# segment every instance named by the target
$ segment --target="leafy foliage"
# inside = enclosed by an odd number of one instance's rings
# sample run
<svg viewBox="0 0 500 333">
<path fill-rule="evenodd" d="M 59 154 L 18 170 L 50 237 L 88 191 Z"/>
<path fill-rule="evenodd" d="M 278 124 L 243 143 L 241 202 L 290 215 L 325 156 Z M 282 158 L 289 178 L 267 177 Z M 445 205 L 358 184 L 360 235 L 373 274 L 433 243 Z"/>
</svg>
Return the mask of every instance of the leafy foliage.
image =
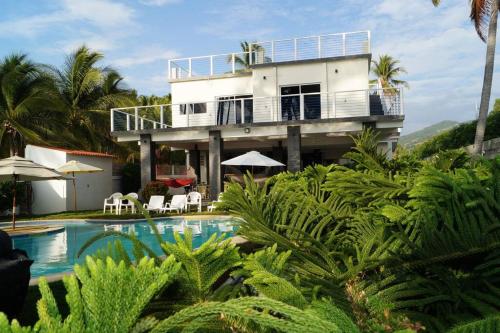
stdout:
<svg viewBox="0 0 500 333">
<path fill-rule="evenodd" d="M 169 189 L 167 185 L 164 182 L 160 181 L 153 181 L 148 183 L 147 183 L 143 190 L 141 194 L 144 199 L 144 201 L 148 202 L 151 196 L 154 195 L 162 195 L 168 198 L 170 196 L 169 193 Z"/>
<path fill-rule="evenodd" d="M 177 233 L 174 234 L 176 244 L 165 242 L 161 245 L 166 254 L 173 255 L 183 265 L 179 277 L 182 281 L 183 285 L 188 288 L 188 293 L 194 302 L 200 302 L 208 299 L 213 291 L 214 286 L 219 279 L 230 270 L 240 264 L 240 256 L 234 244 L 232 244 L 230 239 L 224 240 L 224 235 L 217 237 L 215 233 L 206 242 L 196 249 L 193 248 L 192 239 L 192 230 L 188 228 L 183 238 Z"/>
<path fill-rule="evenodd" d="M 379 81 L 383 88 L 389 89 L 403 85 L 408 87 L 408 83 L 404 80 L 396 79 L 399 75 L 407 73 L 405 69 L 399 65 L 399 61 L 389 55 L 385 54 L 384 55 L 380 55 L 378 60 L 372 60 L 372 68 L 371 70 L 377 79 L 375 80 L 371 80 L 376 82 Z"/>
<path fill-rule="evenodd" d="M 286 276 L 300 276 L 300 286 L 307 299 L 319 296 L 332 298 L 345 311 L 351 311 L 362 329 L 376 331 L 375 327 L 410 328 L 416 330 L 424 326 L 429 330 L 441 331 L 464 320 L 471 320 L 498 313 L 500 307 L 498 290 L 499 272 L 494 269 L 500 254 L 500 205 L 499 188 L 500 160 L 473 162 L 462 152 L 447 152 L 428 161 L 418 162 L 407 154 L 402 154 L 393 161 L 382 159 L 370 134 L 365 133 L 356 139 L 356 147 L 348 156 L 352 159 L 355 169 L 337 166 L 325 167 L 321 166 L 309 167 L 299 174 L 281 174 L 271 179 L 260 188 L 248 176 L 244 187 L 232 183 L 223 196 L 223 207 L 244 220 L 239 230 L 242 235 L 254 242 L 270 247 L 275 243 L 279 250 L 290 254 Z M 319 285 L 319 289 L 306 288 Z"/>
</svg>

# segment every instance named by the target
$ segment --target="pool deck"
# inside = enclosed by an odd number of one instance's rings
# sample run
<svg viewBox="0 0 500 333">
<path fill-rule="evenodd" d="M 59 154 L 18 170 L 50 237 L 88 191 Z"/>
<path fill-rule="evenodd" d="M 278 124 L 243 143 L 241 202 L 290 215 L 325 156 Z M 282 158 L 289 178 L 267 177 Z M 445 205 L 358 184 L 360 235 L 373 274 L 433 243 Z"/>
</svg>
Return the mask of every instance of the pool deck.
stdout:
<svg viewBox="0 0 500 333">
<path fill-rule="evenodd" d="M 0 228 L 0 229 L 5 231 L 12 237 L 18 237 L 32 235 L 48 234 L 55 233 L 62 231 L 65 229 L 63 226 L 55 226 L 48 225 L 36 226 L 31 225 L 27 226 L 21 226 L 14 229 L 10 228 Z"/>
<path fill-rule="evenodd" d="M 17 226 L 22 226 L 52 223 L 71 222 L 103 223 L 114 224 L 122 224 L 142 222 L 146 222 L 146 218 L 142 218 L 124 219 L 86 219 L 70 218 L 35 220 L 25 220 L 17 222 L 16 223 Z M 172 219 L 200 220 L 212 219 L 216 218 L 231 219 L 238 218 L 231 215 L 222 215 L 208 214 L 204 215 L 200 214 L 201 215 L 177 215 L 167 216 L 151 217 L 151 220 Z M 0 228 L 8 227 L 11 226 L 11 222 L 0 222 Z"/>
</svg>

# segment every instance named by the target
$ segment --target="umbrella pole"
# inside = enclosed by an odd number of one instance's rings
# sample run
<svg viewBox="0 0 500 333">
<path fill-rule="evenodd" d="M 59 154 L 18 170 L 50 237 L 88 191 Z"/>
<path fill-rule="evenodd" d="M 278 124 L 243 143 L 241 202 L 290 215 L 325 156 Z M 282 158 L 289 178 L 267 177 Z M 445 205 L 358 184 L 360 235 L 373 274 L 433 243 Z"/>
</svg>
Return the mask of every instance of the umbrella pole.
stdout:
<svg viewBox="0 0 500 333">
<path fill-rule="evenodd" d="M 16 191 L 17 179 L 17 175 L 14 175 L 14 179 L 13 194 L 13 200 L 12 217 L 12 223 L 13 229 L 15 229 L 15 225 L 16 221 L 15 217 L 16 211 Z"/>
<path fill-rule="evenodd" d="M 74 196 L 74 209 L 76 212 L 77 208 L 77 196 L 76 187 L 75 174 L 73 171 L 72 176 L 73 174 L 73 178 L 72 182 L 73 180 Z"/>
</svg>

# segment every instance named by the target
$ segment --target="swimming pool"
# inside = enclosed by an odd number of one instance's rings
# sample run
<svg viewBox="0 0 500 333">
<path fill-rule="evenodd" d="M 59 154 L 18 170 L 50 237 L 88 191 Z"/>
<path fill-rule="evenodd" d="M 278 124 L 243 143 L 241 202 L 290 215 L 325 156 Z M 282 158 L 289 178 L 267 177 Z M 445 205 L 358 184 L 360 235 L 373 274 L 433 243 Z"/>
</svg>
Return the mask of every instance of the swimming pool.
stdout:
<svg viewBox="0 0 500 333">
<path fill-rule="evenodd" d="M 135 233 L 139 240 L 148 245 L 156 254 L 163 254 L 150 226 L 144 220 L 132 223 L 121 223 L 114 221 L 103 223 L 76 221 L 65 221 L 63 222 L 48 222 L 43 224 L 62 225 L 66 228 L 59 232 L 37 235 L 13 237 L 14 247 L 25 250 L 34 262 L 31 268 L 32 277 L 36 277 L 65 272 L 72 271 L 74 264 L 83 262 L 86 255 L 94 253 L 98 249 L 104 248 L 109 241 L 120 238 L 115 236 L 99 240 L 86 250 L 81 257 L 77 259 L 77 254 L 82 245 L 93 236 L 107 230 L 114 230 L 129 233 Z M 226 217 L 216 217 L 209 219 L 187 219 L 180 217 L 175 217 L 153 220 L 165 241 L 174 241 L 174 231 L 181 233 L 188 227 L 193 230 L 193 246 L 198 247 L 214 233 L 219 235 L 224 233 L 228 237 L 232 236 L 236 228 L 234 219 Z M 127 251 L 131 253 L 131 241 L 123 240 L 123 244 Z"/>
</svg>

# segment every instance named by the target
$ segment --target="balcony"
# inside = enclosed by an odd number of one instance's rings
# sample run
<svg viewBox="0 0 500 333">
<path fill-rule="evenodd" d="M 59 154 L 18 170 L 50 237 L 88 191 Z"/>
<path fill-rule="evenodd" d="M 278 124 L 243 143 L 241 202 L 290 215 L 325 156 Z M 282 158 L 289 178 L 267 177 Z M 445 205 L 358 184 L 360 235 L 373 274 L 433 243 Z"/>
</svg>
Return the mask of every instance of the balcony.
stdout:
<svg viewBox="0 0 500 333">
<path fill-rule="evenodd" d="M 229 97 L 216 100 L 178 104 L 141 106 L 111 109 L 111 132 L 123 132 L 139 130 L 174 128 L 186 128 L 204 126 L 223 126 L 236 124 L 277 123 L 293 121 L 332 119 L 403 114 L 403 97 L 402 90 L 398 88 L 384 89 L 373 87 L 366 90 L 341 91 L 330 94 L 326 93 L 314 93 L 292 94 L 270 97 Z"/>
<path fill-rule="evenodd" d="M 241 73 L 247 71 L 250 66 L 262 64 L 316 59 L 345 56 L 366 54 L 370 53 L 370 31 L 360 31 L 295 38 L 250 43 L 247 50 L 240 52 L 168 60 L 168 71 L 170 80 L 204 77 Z"/>
</svg>

